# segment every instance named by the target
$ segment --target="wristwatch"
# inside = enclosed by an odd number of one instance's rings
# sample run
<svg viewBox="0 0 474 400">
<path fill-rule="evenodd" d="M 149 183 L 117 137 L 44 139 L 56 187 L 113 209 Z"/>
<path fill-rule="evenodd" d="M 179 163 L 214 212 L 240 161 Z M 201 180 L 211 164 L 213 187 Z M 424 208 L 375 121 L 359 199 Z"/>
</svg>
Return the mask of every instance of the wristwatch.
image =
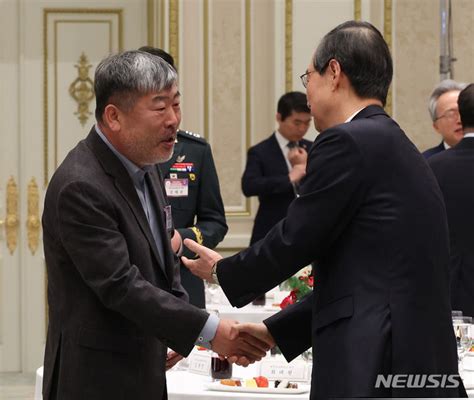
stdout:
<svg viewBox="0 0 474 400">
<path fill-rule="evenodd" d="M 214 281 L 218 286 L 219 284 L 219 283 L 217 275 L 217 267 L 218 261 L 216 261 L 213 265 L 211 271 L 211 276 Z"/>
</svg>

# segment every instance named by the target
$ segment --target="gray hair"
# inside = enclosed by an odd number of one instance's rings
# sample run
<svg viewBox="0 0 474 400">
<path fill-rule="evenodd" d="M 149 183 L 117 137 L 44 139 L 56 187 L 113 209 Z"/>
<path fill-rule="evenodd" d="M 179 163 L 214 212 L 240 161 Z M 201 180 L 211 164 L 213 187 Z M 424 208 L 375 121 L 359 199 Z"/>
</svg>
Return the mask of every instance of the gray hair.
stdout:
<svg viewBox="0 0 474 400">
<path fill-rule="evenodd" d="M 429 99 L 428 109 L 433 122 L 435 122 L 437 119 L 436 111 L 438 99 L 444 94 L 451 91 L 461 91 L 466 87 L 466 83 L 459 83 L 451 79 L 447 79 L 440 82 L 434 89 Z"/>
<path fill-rule="evenodd" d="M 152 92 L 157 92 L 170 89 L 173 85 L 177 83 L 177 73 L 168 63 L 161 58 L 145 52 L 135 50 L 133 51 L 127 51 L 109 56 L 100 62 L 95 71 L 94 88 L 96 99 L 96 105 L 95 116 L 98 121 L 102 121 L 102 116 L 106 106 L 111 103 L 116 105 L 126 111 L 132 109 L 138 98 Z"/>
</svg>

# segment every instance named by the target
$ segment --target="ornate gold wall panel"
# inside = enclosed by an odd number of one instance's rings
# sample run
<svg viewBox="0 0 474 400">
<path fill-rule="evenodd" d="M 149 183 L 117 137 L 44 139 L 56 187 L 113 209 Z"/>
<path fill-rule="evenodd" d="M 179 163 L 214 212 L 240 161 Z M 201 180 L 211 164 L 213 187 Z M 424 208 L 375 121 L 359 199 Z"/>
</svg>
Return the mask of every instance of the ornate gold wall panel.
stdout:
<svg viewBox="0 0 474 400">
<path fill-rule="evenodd" d="M 169 53 L 173 56 L 175 64 L 179 72 L 179 0 L 169 0 Z"/>
<path fill-rule="evenodd" d="M 81 126 L 82 121 L 77 119 L 77 103 L 70 97 L 69 90 L 70 84 L 78 77 L 75 65 L 83 52 L 88 55 L 92 71 L 104 55 L 123 49 L 123 17 L 121 9 L 92 9 L 88 8 L 60 9 L 48 9 L 43 9 L 43 34 L 44 96 L 44 186 L 48 183 L 51 171 L 56 168 L 69 149 L 73 147 L 77 141 L 85 136 L 89 130 L 89 126 Z M 79 116 L 85 115 L 81 108 Z"/>
<path fill-rule="evenodd" d="M 285 3 L 285 63 L 286 69 L 285 84 L 285 88 L 286 92 L 293 91 L 293 26 L 293 0 L 286 0 Z"/>
<path fill-rule="evenodd" d="M 89 75 L 89 71 L 92 66 L 89 62 L 87 57 L 83 52 L 75 66 L 78 71 L 78 75 L 69 87 L 69 92 L 72 98 L 76 101 L 78 109 L 75 113 L 83 127 L 93 113 L 90 110 L 90 104 L 94 98 L 94 91 L 93 82 Z"/>
<path fill-rule="evenodd" d="M 6 235 L 7 244 L 10 254 L 13 254 L 17 246 L 18 233 L 19 221 L 19 209 L 18 202 L 19 204 L 18 188 L 16 183 L 13 177 L 10 178 L 7 184 L 6 197 L 6 217 L 4 222 Z"/>
<path fill-rule="evenodd" d="M 354 0 L 354 20 L 359 21 L 361 20 L 361 10 L 362 12 L 361 0 Z"/>
<path fill-rule="evenodd" d="M 31 178 L 29 185 L 28 183 L 27 198 L 27 207 L 28 213 L 26 225 L 27 229 L 28 242 L 28 246 L 32 254 L 34 255 L 38 247 L 39 242 L 40 228 L 39 205 L 39 191 L 37 183 L 35 178 Z"/>
<path fill-rule="evenodd" d="M 384 37 L 387 43 L 389 48 L 393 55 L 392 48 L 392 0 L 384 0 Z M 385 108 L 386 112 L 391 115 L 393 110 L 392 99 L 392 89 L 393 85 L 391 85 L 387 96 L 387 100 Z"/>
</svg>

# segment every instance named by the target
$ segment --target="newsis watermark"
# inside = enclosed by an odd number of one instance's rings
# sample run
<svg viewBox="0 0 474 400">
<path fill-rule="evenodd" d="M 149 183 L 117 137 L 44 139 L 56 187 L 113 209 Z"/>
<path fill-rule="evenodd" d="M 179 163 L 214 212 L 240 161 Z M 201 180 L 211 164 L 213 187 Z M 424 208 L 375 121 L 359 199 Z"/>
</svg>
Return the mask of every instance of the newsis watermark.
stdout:
<svg viewBox="0 0 474 400">
<path fill-rule="evenodd" d="M 448 374 L 389 374 L 385 375 L 379 374 L 376 379 L 375 388 L 394 388 L 401 389 L 408 388 L 412 389 L 421 388 L 458 388 L 460 384 L 460 376 L 457 374 L 446 375 Z"/>
</svg>

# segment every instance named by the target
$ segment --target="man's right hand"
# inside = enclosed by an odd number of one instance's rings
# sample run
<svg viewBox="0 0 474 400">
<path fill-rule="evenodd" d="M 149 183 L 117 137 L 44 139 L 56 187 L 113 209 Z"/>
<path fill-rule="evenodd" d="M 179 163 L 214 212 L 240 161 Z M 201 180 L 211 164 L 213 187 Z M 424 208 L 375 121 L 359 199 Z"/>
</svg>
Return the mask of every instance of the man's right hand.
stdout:
<svg viewBox="0 0 474 400">
<path fill-rule="evenodd" d="M 261 323 L 241 323 L 236 326 L 240 337 L 252 337 L 258 340 L 266 345 L 268 349 L 275 347 L 276 343 L 265 324 Z M 229 362 L 244 366 L 248 366 L 250 361 L 247 357 L 240 355 L 234 355 L 228 358 Z"/>
<path fill-rule="evenodd" d="M 294 147 L 289 150 L 288 155 L 288 159 L 290 163 L 291 166 L 294 166 L 300 164 L 306 165 L 308 156 L 307 152 L 304 148 L 300 147 Z"/>
<path fill-rule="evenodd" d="M 270 343 L 244 331 L 241 332 L 238 327 L 239 325 L 237 321 L 227 320 L 220 320 L 214 339 L 211 342 L 212 350 L 219 354 L 219 355 L 228 357 L 231 356 L 237 360 L 243 360 L 238 364 L 246 366 L 250 363 L 261 360 L 270 348 Z"/>
<path fill-rule="evenodd" d="M 306 164 L 297 164 L 292 167 L 292 168 L 289 174 L 289 178 L 291 183 L 297 183 L 305 176 L 306 172 Z"/>
</svg>

